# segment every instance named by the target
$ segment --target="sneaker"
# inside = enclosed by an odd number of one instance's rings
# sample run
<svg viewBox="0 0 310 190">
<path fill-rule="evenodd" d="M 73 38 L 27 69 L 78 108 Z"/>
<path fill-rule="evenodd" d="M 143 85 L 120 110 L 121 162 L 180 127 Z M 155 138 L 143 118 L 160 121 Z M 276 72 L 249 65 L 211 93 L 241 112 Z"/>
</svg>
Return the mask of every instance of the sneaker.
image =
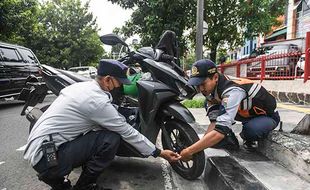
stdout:
<svg viewBox="0 0 310 190">
<path fill-rule="evenodd" d="M 244 141 L 243 146 L 245 149 L 246 150 L 252 152 L 256 151 L 256 150 L 258 146 L 256 142 L 257 141 Z"/>
</svg>

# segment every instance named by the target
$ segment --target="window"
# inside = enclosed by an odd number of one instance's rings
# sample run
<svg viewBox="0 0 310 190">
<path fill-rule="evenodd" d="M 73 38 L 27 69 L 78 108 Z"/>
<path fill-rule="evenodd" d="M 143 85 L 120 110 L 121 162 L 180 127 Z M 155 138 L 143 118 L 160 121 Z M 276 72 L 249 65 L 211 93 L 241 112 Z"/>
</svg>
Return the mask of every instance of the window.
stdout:
<svg viewBox="0 0 310 190">
<path fill-rule="evenodd" d="M 21 54 L 22 54 L 22 56 L 24 60 L 24 62 L 29 63 L 38 63 L 38 62 L 36 58 L 32 52 L 27 49 L 19 49 Z"/>
<path fill-rule="evenodd" d="M 3 47 L 0 47 L 0 57 L 2 57 L 2 60 L 5 61 L 11 62 L 22 61 L 21 57 L 18 54 L 15 49 Z"/>
<path fill-rule="evenodd" d="M 249 54 L 249 50 L 247 49 L 249 49 L 247 45 L 246 50 L 246 54 Z"/>
<path fill-rule="evenodd" d="M 247 54 L 246 53 L 245 46 L 243 49 L 243 55 Z"/>
<path fill-rule="evenodd" d="M 303 15 L 308 14 L 310 11 L 310 0 L 305 0 L 301 3 L 302 5 Z"/>
</svg>

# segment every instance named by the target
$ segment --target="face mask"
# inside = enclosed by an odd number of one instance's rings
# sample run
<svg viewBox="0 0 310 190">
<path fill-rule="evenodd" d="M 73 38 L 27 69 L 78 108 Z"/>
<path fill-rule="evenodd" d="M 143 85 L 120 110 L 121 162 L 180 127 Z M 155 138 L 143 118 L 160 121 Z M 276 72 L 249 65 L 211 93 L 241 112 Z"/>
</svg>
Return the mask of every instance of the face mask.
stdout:
<svg viewBox="0 0 310 190">
<path fill-rule="evenodd" d="M 120 105 L 122 97 L 123 97 L 123 86 L 119 86 L 121 87 L 114 88 L 114 89 L 110 91 L 111 96 L 112 94 L 113 99 L 112 103 L 115 104 Z"/>
</svg>

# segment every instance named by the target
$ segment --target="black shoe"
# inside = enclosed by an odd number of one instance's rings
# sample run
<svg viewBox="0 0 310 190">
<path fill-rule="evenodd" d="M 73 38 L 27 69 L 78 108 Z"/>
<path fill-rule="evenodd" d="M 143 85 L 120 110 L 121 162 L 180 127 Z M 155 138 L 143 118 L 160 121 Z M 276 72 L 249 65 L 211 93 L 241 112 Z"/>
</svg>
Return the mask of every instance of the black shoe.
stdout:
<svg viewBox="0 0 310 190">
<path fill-rule="evenodd" d="M 246 150 L 250 152 L 252 152 L 256 151 L 258 146 L 256 142 L 254 141 L 244 141 L 243 146 L 245 149 Z"/>
<path fill-rule="evenodd" d="M 98 185 L 94 183 L 95 184 L 90 184 L 81 188 L 75 186 L 71 189 L 74 190 L 112 190 L 111 188 L 107 188 L 101 187 Z"/>
<path fill-rule="evenodd" d="M 225 137 L 225 138 L 215 145 L 210 148 L 214 148 L 219 149 L 236 150 L 239 150 L 239 144 L 238 140 L 235 135 L 231 130 Z"/>
<path fill-rule="evenodd" d="M 64 182 L 63 184 L 59 185 L 57 185 L 51 188 L 53 189 L 50 190 L 71 190 L 72 189 L 71 182 L 69 181 Z"/>
</svg>

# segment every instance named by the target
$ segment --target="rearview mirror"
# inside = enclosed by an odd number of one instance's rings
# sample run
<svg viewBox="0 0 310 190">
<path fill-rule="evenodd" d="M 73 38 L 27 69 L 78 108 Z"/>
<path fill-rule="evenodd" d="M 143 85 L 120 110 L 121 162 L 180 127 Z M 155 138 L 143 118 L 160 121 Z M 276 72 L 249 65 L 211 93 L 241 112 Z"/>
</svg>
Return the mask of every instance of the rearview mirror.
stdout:
<svg viewBox="0 0 310 190">
<path fill-rule="evenodd" d="M 121 44 L 127 47 L 129 46 L 120 38 L 120 37 L 115 34 L 107 34 L 100 37 L 101 42 L 107 45 L 112 45 Z"/>
</svg>

